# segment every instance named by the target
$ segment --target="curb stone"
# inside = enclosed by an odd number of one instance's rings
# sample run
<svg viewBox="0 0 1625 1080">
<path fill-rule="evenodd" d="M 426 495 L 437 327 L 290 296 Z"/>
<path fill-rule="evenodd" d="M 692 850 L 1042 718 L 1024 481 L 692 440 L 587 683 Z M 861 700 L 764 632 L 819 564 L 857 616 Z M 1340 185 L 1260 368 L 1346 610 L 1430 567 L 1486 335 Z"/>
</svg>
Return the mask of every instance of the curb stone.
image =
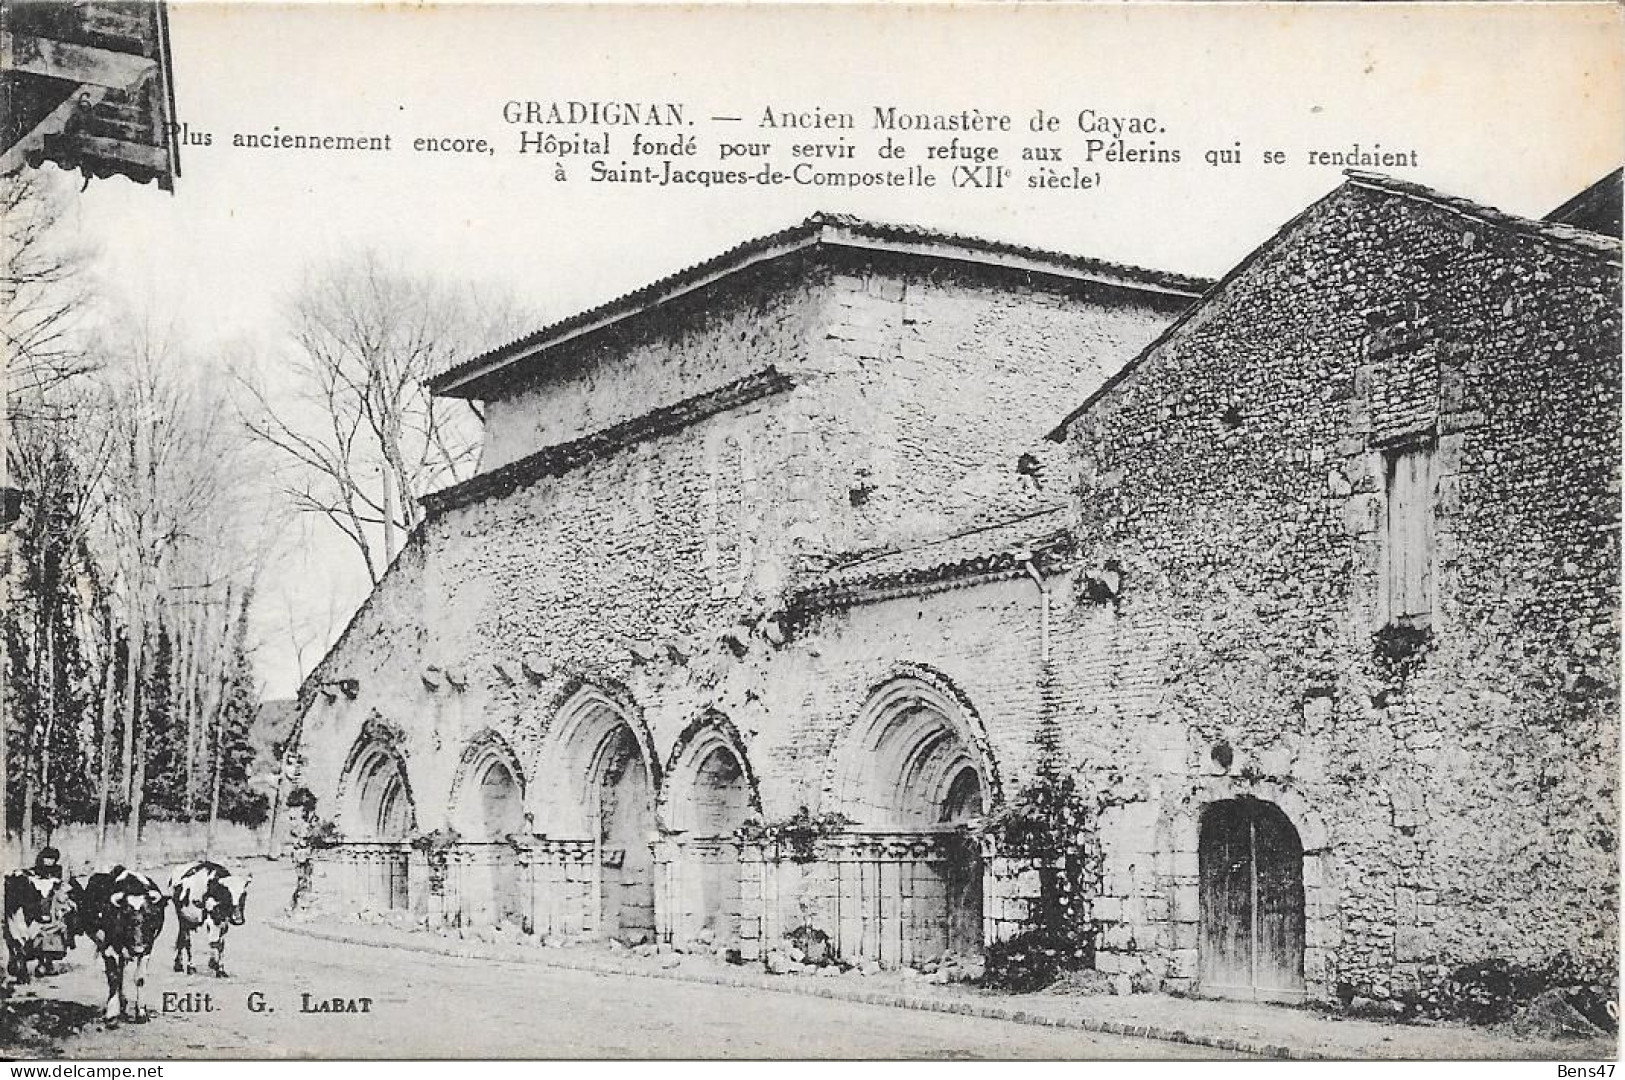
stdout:
<svg viewBox="0 0 1625 1080">
<path fill-rule="evenodd" d="M 485 951 L 450 945 L 375 940 L 276 919 L 267 923 L 274 931 L 338 943 L 465 959 L 507 962 L 608 975 L 620 975 L 744 989 L 754 989 L 920 1011 L 953 1013 L 1034 1026 L 1044 1026 L 1198 1046 L 1274 1059 L 1327 1060 L 1325 1056 L 1309 1050 L 1118 1021 L 1036 1014 L 995 1003 L 830 986 L 827 982 L 807 983 L 785 978 L 755 978 L 626 966 L 587 958 L 555 957 L 530 952 L 496 955 Z"/>
</svg>

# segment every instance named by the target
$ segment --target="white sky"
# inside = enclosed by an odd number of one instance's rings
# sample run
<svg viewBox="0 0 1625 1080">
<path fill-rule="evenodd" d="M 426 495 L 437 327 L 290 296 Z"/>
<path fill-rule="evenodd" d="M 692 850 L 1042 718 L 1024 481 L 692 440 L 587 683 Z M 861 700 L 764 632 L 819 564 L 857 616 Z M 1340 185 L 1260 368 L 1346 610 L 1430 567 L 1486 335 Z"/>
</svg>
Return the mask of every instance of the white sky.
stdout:
<svg viewBox="0 0 1625 1080">
<path fill-rule="evenodd" d="M 179 118 L 215 142 L 182 148 L 183 174 L 172 197 L 122 180 L 93 182 L 79 199 L 78 228 L 102 249 L 112 294 L 170 319 L 204 349 L 245 341 L 273 359 L 280 346 L 278 308 L 306 263 L 368 246 L 396 254 L 409 266 L 506 284 L 550 321 L 825 208 L 1172 270 L 1217 276 L 1340 178 L 1338 169 L 1303 165 L 1303 150 L 1375 143 L 1419 151 L 1421 168 L 1391 172 L 1515 212 L 1538 217 L 1622 161 L 1620 9 L 1612 5 L 1127 5 L 939 8 L 811 7 L 437 7 L 217 5 L 169 1 Z M 1069 119 L 1080 109 L 1155 115 L 1186 159 L 1177 167 L 1123 166 L 1095 192 L 836 191 L 805 188 L 686 191 L 554 182 L 542 158 L 516 155 L 517 135 L 500 117 L 507 99 L 681 100 L 692 115 L 759 115 L 765 106 L 849 110 L 861 118 L 853 140 L 866 146 L 868 108 L 1009 111 L 1020 125 L 1038 106 Z M 336 633 L 366 590 L 358 559 L 343 545 L 311 538 L 263 591 L 261 670 L 269 696 L 290 694 L 299 677 L 282 623 L 290 604 Z M 392 133 L 402 148 L 416 135 L 473 135 L 498 144 L 495 158 L 230 149 L 231 132 L 263 132 L 278 124 L 283 132 Z M 1208 167 L 1200 151 L 1240 143 L 1250 162 L 1267 146 L 1290 151 L 1288 166 Z M 741 137 L 791 140 L 738 124 Z M 1015 133 L 1003 145 L 1054 142 Z"/>
</svg>

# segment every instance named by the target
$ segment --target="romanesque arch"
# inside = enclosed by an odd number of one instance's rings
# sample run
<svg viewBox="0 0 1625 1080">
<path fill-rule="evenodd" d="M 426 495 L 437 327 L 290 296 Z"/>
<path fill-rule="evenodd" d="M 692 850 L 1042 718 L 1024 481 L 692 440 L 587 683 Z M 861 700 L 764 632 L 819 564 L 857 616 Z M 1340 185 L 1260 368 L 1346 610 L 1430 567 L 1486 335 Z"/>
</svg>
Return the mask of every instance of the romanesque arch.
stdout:
<svg viewBox="0 0 1625 1080">
<path fill-rule="evenodd" d="M 907 964 L 945 954 L 977 953 L 983 945 L 983 869 L 978 847 L 954 828 L 982 815 L 998 800 L 998 778 L 976 711 L 948 680 L 926 668 L 906 668 L 874 689 L 836 750 L 825 805 L 852 820 L 857 829 L 928 836 L 930 842 L 896 846 L 895 851 L 928 851 L 928 856 L 899 855 L 895 871 L 884 865 L 860 871 L 856 883 L 858 904 L 881 913 L 863 925 L 864 949 L 872 953 L 879 942 L 881 961 L 891 961 L 885 942 L 898 939 L 896 960 Z M 895 880 L 897 896 L 870 895 Z"/>
<path fill-rule="evenodd" d="M 653 844 L 656 837 L 655 800 L 659 787 L 659 765 L 651 750 L 652 741 L 632 703 L 595 686 L 584 685 L 569 697 L 559 711 L 537 770 L 539 820 L 550 837 L 591 841 L 595 846 L 600 876 L 597 892 L 597 926 L 603 935 L 630 941 L 652 940 L 655 934 Z"/>
<path fill-rule="evenodd" d="M 488 727 L 475 735 L 464 748 L 449 792 L 450 823 L 465 843 L 490 845 L 481 856 L 458 868 L 461 901 L 468 917 L 476 923 L 525 925 L 529 907 L 527 891 L 519 863 L 504 842 L 513 835 L 526 833 L 524 774 L 510 745 L 501 735 Z"/>
<path fill-rule="evenodd" d="M 911 669 L 885 682 L 872 691 L 835 755 L 830 806 L 864 827 L 906 830 L 962 821 L 982 814 L 997 797 L 997 776 L 978 717 L 947 680 L 921 669 Z"/>
<path fill-rule="evenodd" d="M 760 813 L 760 799 L 755 778 L 736 728 L 720 713 L 711 710 L 689 725 L 676 741 L 666 767 L 661 790 L 661 818 L 671 830 L 696 836 L 716 837 L 731 835 L 754 813 Z"/>
</svg>

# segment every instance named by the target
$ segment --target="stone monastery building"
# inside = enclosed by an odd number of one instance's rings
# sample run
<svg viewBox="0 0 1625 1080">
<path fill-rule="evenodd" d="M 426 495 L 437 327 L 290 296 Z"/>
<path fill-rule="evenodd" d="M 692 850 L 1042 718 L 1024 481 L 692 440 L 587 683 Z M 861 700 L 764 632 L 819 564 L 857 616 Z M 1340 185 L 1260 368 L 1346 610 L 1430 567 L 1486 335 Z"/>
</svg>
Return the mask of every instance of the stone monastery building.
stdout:
<svg viewBox="0 0 1625 1080">
<path fill-rule="evenodd" d="M 1095 966 L 1149 987 L 1268 999 L 1403 998 L 1485 958 L 1613 971 L 1617 951 L 1620 241 L 1577 225 L 1525 220 L 1385 177 L 1354 173 L 1217 282 L 821 214 L 437 375 L 432 390 L 485 403 L 482 471 L 426 499 L 428 518 L 301 692 L 304 780 L 345 841 L 319 853 L 317 893 L 354 908 L 399 909 L 423 925 L 501 923 L 533 936 L 713 944 L 752 959 L 817 930 L 844 959 L 907 966 L 970 955 L 1032 926 L 1042 868 L 999 848 L 982 823 L 1045 777 L 1071 777 L 1089 812 L 1066 858 L 1083 868 L 1078 924 L 1093 934 Z"/>
</svg>

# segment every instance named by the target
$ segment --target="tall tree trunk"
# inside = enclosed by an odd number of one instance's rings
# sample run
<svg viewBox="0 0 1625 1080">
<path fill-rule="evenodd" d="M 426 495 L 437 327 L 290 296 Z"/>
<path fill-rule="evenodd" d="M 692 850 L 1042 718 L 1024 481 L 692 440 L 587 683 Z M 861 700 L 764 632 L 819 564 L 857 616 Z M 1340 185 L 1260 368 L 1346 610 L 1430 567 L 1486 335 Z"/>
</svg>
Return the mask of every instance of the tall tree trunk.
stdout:
<svg viewBox="0 0 1625 1080">
<path fill-rule="evenodd" d="M 128 630 L 129 658 L 127 672 L 125 720 L 122 732 L 122 747 L 120 789 L 127 807 L 132 789 L 132 771 L 134 760 L 135 720 L 139 690 L 142 679 L 145 645 L 145 624 L 138 604 L 133 611 Z"/>
<path fill-rule="evenodd" d="M 48 776 L 48 761 L 56 708 L 56 656 L 52 604 L 46 603 L 44 607 L 44 629 L 38 661 L 39 666 L 38 701 L 39 713 L 31 727 L 27 758 L 24 762 L 25 775 L 22 829 L 20 852 L 24 866 L 31 862 L 34 841 L 35 807 L 38 799 L 42 774 Z"/>
<path fill-rule="evenodd" d="M 42 582 L 36 610 L 34 687 L 36 712 L 27 727 L 22 764 L 23 774 L 23 795 L 19 855 L 22 866 L 31 864 L 34 833 L 34 811 L 37 794 L 38 762 L 41 755 L 41 735 L 52 712 L 55 686 L 50 582 Z"/>
<path fill-rule="evenodd" d="M 132 818 L 134 796 L 133 769 L 135 763 L 136 729 L 138 717 L 144 703 L 142 689 L 145 646 L 145 624 L 137 624 L 130 627 L 130 659 L 122 736 L 121 789 L 126 810 L 125 832 L 128 840 Z"/>
<path fill-rule="evenodd" d="M 141 722 L 139 735 L 135 742 L 136 767 L 134 785 L 131 796 L 130 809 L 126 829 L 125 858 L 133 863 L 139 852 L 142 813 L 147 766 L 150 722 Z"/>
<path fill-rule="evenodd" d="M 186 776 L 182 811 L 186 820 L 191 821 L 197 786 L 197 707 L 195 686 L 204 617 L 194 612 L 189 615 L 185 636 L 185 656 L 179 679 L 175 683 L 185 738 Z"/>
<path fill-rule="evenodd" d="M 208 820 L 206 832 L 206 850 L 212 858 L 214 846 L 223 769 L 223 730 L 227 693 L 223 684 L 218 694 L 218 702 L 214 717 L 214 770 Z"/>
<path fill-rule="evenodd" d="M 117 643 L 109 633 L 110 642 L 101 712 L 102 728 L 100 743 L 97 830 L 97 852 L 99 858 L 106 849 L 107 823 L 107 814 L 112 774 L 111 766 L 114 744 L 114 726 L 118 694 L 117 671 L 118 666 Z"/>
<path fill-rule="evenodd" d="M 51 669 L 50 692 L 43 720 L 43 735 L 39 759 L 39 802 L 46 814 L 45 843 L 50 844 L 53 831 L 57 824 L 57 801 L 52 784 L 53 747 L 59 717 L 56 670 L 56 647 L 53 640 L 50 649 Z"/>
</svg>

